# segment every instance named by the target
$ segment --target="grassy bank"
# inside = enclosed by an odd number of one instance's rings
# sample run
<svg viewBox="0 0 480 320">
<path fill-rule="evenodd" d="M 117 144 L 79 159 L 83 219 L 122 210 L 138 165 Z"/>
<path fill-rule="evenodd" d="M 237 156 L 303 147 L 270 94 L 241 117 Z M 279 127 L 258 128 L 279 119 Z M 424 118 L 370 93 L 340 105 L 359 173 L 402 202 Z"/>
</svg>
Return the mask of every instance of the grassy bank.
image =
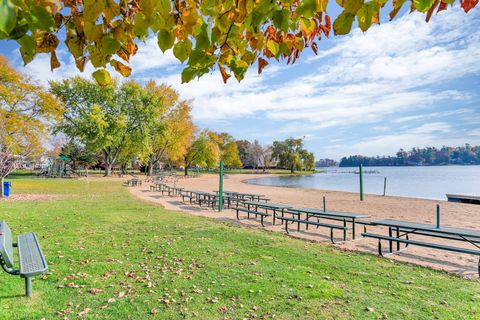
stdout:
<svg viewBox="0 0 480 320">
<path fill-rule="evenodd" d="M 34 281 L 34 296 L 31 300 L 21 297 L 24 288 L 20 278 L 0 273 L 0 319 L 76 318 L 143 319 L 147 318 L 172 319 L 241 319 L 245 318 L 310 319 L 478 319 L 480 314 L 480 282 L 466 280 L 440 272 L 379 258 L 373 255 L 339 251 L 326 244 L 318 244 L 290 238 L 284 235 L 249 229 L 166 210 L 132 197 L 120 182 L 30 179 L 15 179 L 13 193 L 39 193 L 58 196 L 55 200 L 28 202 L 0 201 L 0 219 L 7 220 L 15 233 L 36 230 L 50 266 L 50 274 L 43 278 L 37 276 Z"/>
</svg>

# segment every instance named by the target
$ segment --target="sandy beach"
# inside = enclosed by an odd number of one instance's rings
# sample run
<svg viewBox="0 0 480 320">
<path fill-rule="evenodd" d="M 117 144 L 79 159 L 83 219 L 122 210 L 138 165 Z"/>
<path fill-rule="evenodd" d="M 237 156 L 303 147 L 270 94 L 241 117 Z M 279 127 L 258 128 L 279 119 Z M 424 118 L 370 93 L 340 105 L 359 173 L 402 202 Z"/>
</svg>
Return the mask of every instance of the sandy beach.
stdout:
<svg viewBox="0 0 480 320">
<path fill-rule="evenodd" d="M 370 217 L 363 220 L 375 220 L 389 218 L 414 222 L 435 224 L 436 218 L 436 203 L 441 205 L 441 226 L 448 226 L 480 230 L 480 206 L 431 200 L 388 196 L 366 195 L 363 202 L 359 200 L 359 194 L 353 193 L 310 189 L 264 186 L 248 184 L 245 180 L 261 177 L 266 177 L 270 175 L 240 174 L 225 175 L 224 190 L 265 195 L 271 202 L 291 205 L 297 207 L 323 208 L 322 197 L 325 196 L 328 210 L 366 214 Z M 386 258 L 399 260 L 455 273 L 468 278 L 478 278 L 478 256 L 469 255 L 414 246 L 397 253 L 387 255 Z M 219 219 L 232 222 L 247 227 L 263 228 L 257 220 L 247 220 L 245 216 L 241 216 L 241 221 L 237 220 L 234 210 L 226 209 L 222 212 L 217 212 L 206 208 L 181 202 L 182 198 L 163 196 L 157 192 L 153 192 L 149 190 L 150 183 L 146 182 L 142 186 L 130 188 L 131 193 L 143 199 L 157 203 L 171 210 L 178 210 L 194 215 Z M 218 189 L 218 176 L 206 174 L 199 177 L 168 181 L 168 185 L 210 192 Z M 364 229 L 357 226 L 357 240 L 342 242 L 342 231 L 335 232 L 337 248 L 377 253 L 378 240 L 363 238 L 359 235 Z M 329 229 L 325 228 L 315 229 L 304 232 L 297 232 L 292 228 L 291 236 L 325 243 L 329 243 Z M 284 228 L 279 225 L 273 225 L 269 218 L 264 229 L 279 232 L 284 232 Z M 464 247 L 462 243 L 435 239 L 435 243 L 442 243 Z M 387 229 L 369 226 L 368 231 L 375 231 L 387 235 Z M 415 240 L 423 240 L 418 236 L 414 236 Z M 347 240 L 352 239 L 350 230 Z M 388 243 L 384 243 L 384 249 Z"/>
</svg>

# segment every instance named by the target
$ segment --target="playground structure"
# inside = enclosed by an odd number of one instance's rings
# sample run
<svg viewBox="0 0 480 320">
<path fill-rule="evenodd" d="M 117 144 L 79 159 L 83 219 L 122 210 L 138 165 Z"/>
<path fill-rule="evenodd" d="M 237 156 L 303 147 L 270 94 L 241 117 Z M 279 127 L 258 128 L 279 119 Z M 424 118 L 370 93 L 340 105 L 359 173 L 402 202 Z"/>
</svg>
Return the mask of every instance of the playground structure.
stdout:
<svg viewBox="0 0 480 320">
<path fill-rule="evenodd" d="M 81 170 L 74 170 L 72 167 L 72 159 L 66 156 L 61 156 L 55 159 L 49 158 L 44 165 L 37 174 L 37 176 L 43 176 L 49 178 L 70 178 L 83 177 L 81 176 L 87 177 L 88 173 L 87 169 Z"/>
</svg>

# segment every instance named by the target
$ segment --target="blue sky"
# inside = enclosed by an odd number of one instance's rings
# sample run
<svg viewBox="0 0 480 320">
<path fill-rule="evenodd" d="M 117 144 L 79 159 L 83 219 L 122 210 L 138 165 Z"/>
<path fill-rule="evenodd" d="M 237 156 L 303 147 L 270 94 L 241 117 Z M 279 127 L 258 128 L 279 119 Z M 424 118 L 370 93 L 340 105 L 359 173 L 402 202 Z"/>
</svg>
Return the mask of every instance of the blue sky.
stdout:
<svg viewBox="0 0 480 320">
<path fill-rule="evenodd" d="M 317 158 L 338 158 L 351 154 L 376 155 L 393 154 L 400 148 L 449 145 L 480 144 L 480 13 L 476 7 L 465 15 L 458 5 L 437 15 L 427 24 L 422 14 L 404 14 L 390 22 L 382 16 L 382 24 L 374 26 L 364 34 L 358 28 L 347 36 L 320 40 L 318 57 L 306 49 L 296 64 L 287 66 L 283 63 L 271 63 L 259 77 L 253 67 L 241 84 L 232 79 L 225 86 L 218 71 L 186 84 L 180 84 L 180 71 L 182 67 L 171 52 L 161 53 L 154 38 L 147 39 L 131 62 L 134 71 L 131 77 L 141 81 L 152 79 L 170 84 L 178 90 L 183 98 L 192 100 L 194 121 L 199 127 L 228 132 L 238 139 L 258 140 L 264 144 L 289 137 L 305 137 L 306 147 L 314 152 Z M 49 67 L 49 55 L 39 55 L 35 61 L 24 67 L 15 44 L 1 42 L 0 53 L 8 57 L 14 66 L 45 84 L 52 79 L 58 79 L 78 74 L 72 59 L 63 46 L 59 56 L 63 66 L 52 73 Z M 92 69 L 90 65 L 83 76 L 90 76 Z M 330 12 L 335 18 L 336 12 Z"/>
</svg>

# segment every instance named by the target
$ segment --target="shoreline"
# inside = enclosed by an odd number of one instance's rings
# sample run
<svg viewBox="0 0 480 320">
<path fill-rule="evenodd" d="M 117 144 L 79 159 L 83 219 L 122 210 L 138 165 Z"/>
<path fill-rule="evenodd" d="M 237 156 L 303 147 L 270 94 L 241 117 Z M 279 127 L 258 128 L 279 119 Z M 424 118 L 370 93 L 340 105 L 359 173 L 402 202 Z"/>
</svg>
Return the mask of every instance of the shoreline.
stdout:
<svg viewBox="0 0 480 320">
<path fill-rule="evenodd" d="M 480 229 L 480 206 L 474 205 L 427 199 L 377 195 L 366 194 L 363 203 L 358 198 L 358 193 L 291 187 L 255 185 L 245 181 L 257 177 L 271 177 L 277 175 L 251 174 L 248 178 L 244 175 L 226 174 L 224 181 L 224 189 L 247 193 L 263 194 L 273 202 L 286 204 L 299 207 L 323 208 L 322 197 L 326 196 L 327 210 L 365 214 L 370 216 L 364 220 L 393 219 L 433 224 L 435 220 L 435 208 L 437 203 L 441 202 L 442 216 L 442 225 L 471 229 Z M 467 278 L 478 278 L 478 256 L 469 255 L 418 247 L 409 247 L 408 250 L 389 255 L 388 259 L 398 260 L 454 273 Z M 244 227 L 252 227 L 271 231 L 284 233 L 284 228 L 279 225 L 273 225 L 269 219 L 265 228 L 261 227 L 260 223 L 254 220 L 248 220 L 241 215 L 241 220 L 237 220 L 234 211 L 229 209 L 219 212 L 184 203 L 177 197 L 160 196 L 161 194 L 149 191 L 149 183 L 145 183 L 142 187 L 128 188 L 132 194 L 142 199 L 160 204 L 169 210 L 181 211 L 189 214 L 217 219 L 234 223 Z M 188 189 L 194 189 L 211 192 L 218 189 L 218 175 L 203 175 L 195 178 L 176 180 L 175 185 Z M 356 240 L 337 243 L 333 245 L 342 250 L 377 253 L 377 240 L 361 238 L 360 234 L 361 228 L 357 228 Z M 292 232 L 290 236 L 317 242 L 330 243 L 328 239 L 328 231 L 324 228 L 306 232 Z M 375 231 L 385 234 L 385 229 L 369 226 L 368 231 Z M 448 244 L 452 242 L 442 240 L 437 243 Z M 346 239 L 351 239 L 350 231 Z M 174 185 L 173 181 L 166 184 Z M 337 240 L 341 240 L 337 234 Z"/>
<path fill-rule="evenodd" d="M 254 183 L 248 182 L 248 180 L 258 180 L 262 179 L 260 176 L 259 178 L 249 179 L 242 181 L 244 183 L 250 185 L 278 188 L 297 189 L 301 189 L 308 190 L 324 192 L 336 192 L 350 194 L 359 196 L 359 192 L 344 191 L 340 190 L 326 189 L 322 189 L 310 188 L 298 186 L 292 186 L 274 185 Z M 407 196 L 393 195 L 388 195 L 384 196 L 379 194 L 367 193 L 364 192 L 364 196 L 374 196 L 385 197 L 402 198 L 407 200 L 410 199 L 414 199 L 427 200 L 441 202 L 448 202 L 448 199 L 441 199 L 427 198 Z M 277 177 L 283 175 L 272 175 L 272 177 Z"/>
</svg>

